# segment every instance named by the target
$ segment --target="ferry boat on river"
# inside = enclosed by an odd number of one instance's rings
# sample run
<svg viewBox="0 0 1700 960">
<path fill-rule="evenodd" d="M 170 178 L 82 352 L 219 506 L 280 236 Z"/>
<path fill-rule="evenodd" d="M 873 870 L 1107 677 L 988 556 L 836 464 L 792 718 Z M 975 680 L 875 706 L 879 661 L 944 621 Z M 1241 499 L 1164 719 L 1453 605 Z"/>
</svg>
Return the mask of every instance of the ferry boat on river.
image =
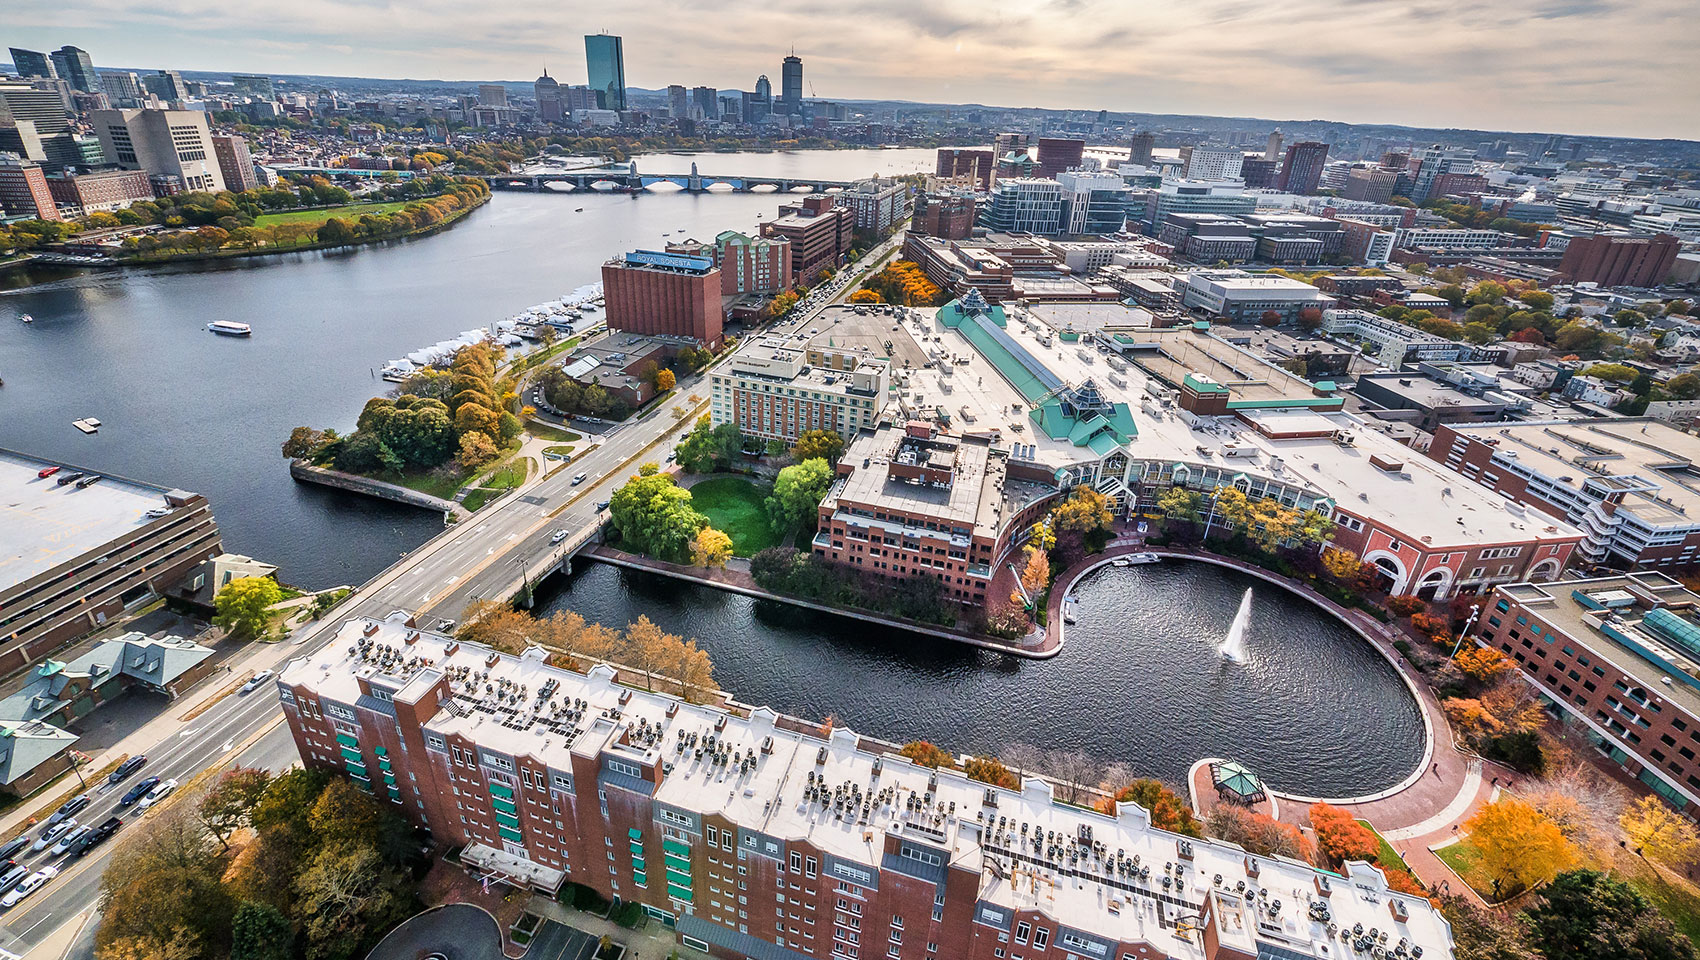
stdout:
<svg viewBox="0 0 1700 960">
<path fill-rule="evenodd" d="M 252 330 L 249 324 L 231 321 L 220 320 L 209 323 L 206 328 L 215 334 L 238 337 L 251 337 Z"/>
</svg>

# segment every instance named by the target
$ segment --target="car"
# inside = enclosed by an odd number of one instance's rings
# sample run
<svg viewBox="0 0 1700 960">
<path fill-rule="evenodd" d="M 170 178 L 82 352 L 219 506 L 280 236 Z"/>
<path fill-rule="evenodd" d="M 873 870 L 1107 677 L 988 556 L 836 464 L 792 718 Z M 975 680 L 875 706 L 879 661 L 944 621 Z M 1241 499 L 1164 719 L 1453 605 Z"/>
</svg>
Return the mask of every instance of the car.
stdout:
<svg viewBox="0 0 1700 960">
<path fill-rule="evenodd" d="M 160 778 L 156 776 L 149 776 L 136 784 L 118 801 L 121 807 L 128 806 L 135 803 L 160 783 Z"/>
<path fill-rule="evenodd" d="M 30 871 L 28 867 L 17 864 L 13 861 L 8 860 L 3 871 L 0 871 L 0 893 L 4 893 L 28 875 Z"/>
<path fill-rule="evenodd" d="M 569 531 L 562 529 L 558 529 L 551 536 L 550 541 L 552 544 L 556 544 L 562 541 L 569 535 Z"/>
<path fill-rule="evenodd" d="M 571 486 L 577 486 L 584 482 L 587 478 L 587 474 L 582 472 L 574 476 L 571 482 Z"/>
<path fill-rule="evenodd" d="M 58 856 L 66 853 L 94 829 L 90 826 L 82 825 L 65 833 L 49 852 L 49 856 Z"/>
<path fill-rule="evenodd" d="M 599 512 L 607 510 L 611 504 L 611 500 L 604 499 L 606 500 L 599 501 L 596 505 L 596 510 Z"/>
<path fill-rule="evenodd" d="M 76 796 L 62 804 L 46 822 L 51 826 L 71 816 L 89 804 L 92 798 L 89 794 L 85 793 Z"/>
<path fill-rule="evenodd" d="M 443 619 L 439 625 L 439 631 L 446 633 L 451 633 L 456 628 L 458 621 L 454 619 Z"/>
<path fill-rule="evenodd" d="M 70 851 L 71 858 L 78 858 L 113 835 L 122 826 L 123 822 L 120 818 L 114 816 L 89 830 Z"/>
<path fill-rule="evenodd" d="M 37 472 L 38 479 L 46 479 L 58 473 L 62 468 L 58 466 L 49 466 Z"/>
<path fill-rule="evenodd" d="M 268 681 L 274 676 L 274 672 L 269 669 L 264 669 L 253 675 L 241 688 L 241 693 L 247 693 L 256 689 Z"/>
<path fill-rule="evenodd" d="M 119 765 L 107 779 L 107 785 L 115 785 L 125 779 L 143 766 L 148 761 L 146 755 L 138 755 L 128 758 Z"/>
<path fill-rule="evenodd" d="M 41 887 L 54 877 L 58 875 L 59 871 L 57 867 L 47 866 L 28 876 L 15 888 L 0 899 L 0 908 L 10 908 Z"/>
<path fill-rule="evenodd" d="M 0 860 L 9 860 L 26 849 L 30 844 L 30 838 L 25 834 L 17 837 L 0 847 Z"/>
<path fill-rule="evenodd" d="M 77 826 L 77 821 L 73 819 L 65 819 L 56 824 L 46 826 L 31 847 L 32 851 L 39 852 L 46 849 L 51 845 L 57 842 L 59 838 Z"/>
<path fill-rule="evenodd" d="M 168 779 L 160 782 L 138 801 L 138 809 L 145 811 L 160 802 L 178 787 L 178 781 L 174 779 Z"/>
</svg>

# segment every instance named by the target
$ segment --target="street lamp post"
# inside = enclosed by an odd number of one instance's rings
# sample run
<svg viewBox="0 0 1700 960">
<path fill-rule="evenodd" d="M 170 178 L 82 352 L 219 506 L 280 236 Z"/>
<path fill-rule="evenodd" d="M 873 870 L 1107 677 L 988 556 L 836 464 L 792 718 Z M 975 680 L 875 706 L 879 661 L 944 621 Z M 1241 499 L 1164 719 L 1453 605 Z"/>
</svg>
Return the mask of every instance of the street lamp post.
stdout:
<svg viewBox="0 0 1700 960">
<path fill-rule="evenodd" d="M 1471 613 L 1464 627 L 1461 631 L 1450 656 L 1455 659 L 1464 639 L 1469 633 L 1477 619 L 1481 608 L 1479 604 L 1473 604 L 1471 607 Z"/>
</svg>

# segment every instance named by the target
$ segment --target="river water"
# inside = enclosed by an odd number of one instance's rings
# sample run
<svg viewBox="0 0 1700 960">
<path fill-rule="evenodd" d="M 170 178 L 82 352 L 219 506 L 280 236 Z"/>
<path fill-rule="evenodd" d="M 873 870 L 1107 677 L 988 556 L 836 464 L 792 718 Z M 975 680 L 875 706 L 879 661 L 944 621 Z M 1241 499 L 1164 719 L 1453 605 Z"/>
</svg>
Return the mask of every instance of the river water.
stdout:
<svg viewBox="0 0 1700 960">
<path fill-rule="evenodd" d="M 292 482 L 278 447 L 297 424 L 350 429 L 364 401 L 390 386 L 375 377 L 383 362 L 593 282 L 607 257 L 684 236 L 706 239 L 727 228 L 750 230 L 783 199 L 770 194 L 496 193 L 487 206 L 440 235 L 376 246 L 209 264 L 99 271 L 50 271 L 0 276 L 0 447 L 208 495 L 230 549 L 280 564 L 282 579 L 309 588 L 362 582 L 441 529 L 434 514 Z M 811 718 L 831 716 L 864 732 L 894 739 L 928 738 L 957 749 L 991 751 L 1013 740 L 1081 750 L 1177 781 L 1201 755 L 1242 757 L 1280 788 L 1315 794 L 1353 793 L 1391 785 L 1421 757 L 1421 723 L 1390 667 L 1336 624 L 1277 589 L 1258 587 L 1246 664 L 1223 666 L 1214 652 L 1248 582 L 1234 575 L 1185 564 L 1105 572 L 1079 589 L 1085 611 L 1062 656 L 1047 662 L 1015 661 L 952 644 L 591 565 L 559 585 L 549 603 L 616 626 L 645 613 L 670 630 L 699 638 L 716 660 L 718 681 L 742 699 Z M 930 149 L 639 157 L 641 172 L 729 174 L 845 179 L 932 169 Z M 216 337 L 203 328 L 217 318 L 249 322 L 256 331 L 249 341 Z M 70 422 L 91 415 L 104 423 L 98 435 L 84 436 Z"/>
</svg>

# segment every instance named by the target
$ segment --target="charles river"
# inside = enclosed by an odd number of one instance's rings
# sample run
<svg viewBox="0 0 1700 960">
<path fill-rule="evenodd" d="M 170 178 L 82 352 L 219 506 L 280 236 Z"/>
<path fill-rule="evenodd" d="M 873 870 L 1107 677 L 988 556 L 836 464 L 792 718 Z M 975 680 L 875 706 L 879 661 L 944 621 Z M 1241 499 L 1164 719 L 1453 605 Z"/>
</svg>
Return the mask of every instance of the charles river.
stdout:
<svg viewBox="0 0 1700 960">
<path fill-rule="evenodd" d="M 364 401 L 390 387 L 374 375 L 383 362 L 594 282 L 608 256 L 686 236 L 707 240 L 724 228 L 750 231 L 784 199 L 772 194 L 498 194 L 485 207 L 439 235 L 386 245 L 194 266 L 0 275 L 0 448 L 205 494 L 214 505 L 227 549 L 277 563 L 286 582 L 310 588 L 361 583 L 441 529 L 435 514 L 293 483 L 278 446 L 297 424 L 350 429 Z M 1377 654 L 1317 610 L 1272 587 L 1257 585 L 1245 664 L 1224 663 L 1215 651 L 1249 579 L 1185 562 L 1102 571 L 1079 586 L 1081 616 L 1056 660 L 1025 661 L 590 563 L 556 585 L 538 612 L 569 608 L 616 627 L 645 613 L 665 628 L 699 639 L 715 659 L 717 680 L 741 700 L 896 740 L 929 739 L 959 751 L 994 752 L 1011 741 L 1078 750 L 1175 782 L 1203 755 L 1242 758 L 1280 790 L 1337 797 L 1388 787 L 1412 771 L 1422 754 L 1421 717 L 1393 671 Z M 642 172 L 679 173 L 696 160 L 704 174 L 796 175 L 848 179 L 931 169 L 930 149 L 639 157 Z M 204 326 L 220 318 L 253 324 L 251 341 L 212 336 Z M 84 436 L 70 425 L 83 416 L 103 421 L 98 435 Z"/>
</svg>

